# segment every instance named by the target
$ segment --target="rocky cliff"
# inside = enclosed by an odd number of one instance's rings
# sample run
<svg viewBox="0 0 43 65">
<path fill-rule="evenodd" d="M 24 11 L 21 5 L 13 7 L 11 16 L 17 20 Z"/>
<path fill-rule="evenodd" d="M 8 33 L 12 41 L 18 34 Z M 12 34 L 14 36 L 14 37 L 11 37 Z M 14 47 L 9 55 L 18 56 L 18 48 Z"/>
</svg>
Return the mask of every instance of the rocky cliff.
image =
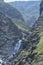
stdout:
<svg viewBox="0 0 43 65">
<path fill-rule="evenodd" d="M 8 16 L 1 12 L 0 13 L 0 58 L 6 59 L 7 61 L 8 57 L 10 57 L 12 54 L 13 56 L 15 44 L 17 43 L 18 39 L 21 39 L 22 37 L 21 29 L 20 31 L 18 28 L 12 21 Z"/>
<path fill-rule="evenodd" d="M 24 40 L 22 42 L 22 47 L 21 51 L 18 55 L 16 59 L 14 59 L 14 65 L 43 65 L 43 7 L 41 6 L 40 7 L 40 15 L 38 19 L 35 23 L 31 29 L 31 31 L 30 35 L 26 36 Z M 41 5 L 42 5 L 43 5 L 43 1 L 41 1 Z M 12 60 L 12 62 L 13 62 L 13 61 Z"/>
<path fill-rule="evenodd" d="M 34 56 L 34 61 L 33 59 L 32 65 L 43 65 L 43 0 L 41 1 L 40 10 L 40 15 L 38 19 L 35 24 L 35 28 L 36 28 L 39 33 L 39 38 L 40 36 L 39 42 L 37 44 L 36 48 L 33 52 Z M 37 28 L 38 28 L 39 29 L 37 29 Z M 36 54 L 35 55 L 35 53 L 36 53 Z"/>
</svg>

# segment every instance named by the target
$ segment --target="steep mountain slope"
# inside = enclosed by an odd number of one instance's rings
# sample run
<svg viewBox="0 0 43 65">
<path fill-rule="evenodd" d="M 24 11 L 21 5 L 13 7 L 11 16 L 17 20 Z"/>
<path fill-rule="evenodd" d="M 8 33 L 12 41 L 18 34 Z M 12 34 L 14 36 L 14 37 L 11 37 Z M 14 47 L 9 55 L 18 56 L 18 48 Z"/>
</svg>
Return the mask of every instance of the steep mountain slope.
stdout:
<svg viewBox="0 0 43 65">
<path fill-rule="evenodd" d="M 0 11 L 8 15 L 9 17 L 14 18 L 20 20 L 24 21 L 22 20 L 24 20 L 20 12 L 15 8 L 14 8 L 7 3 L 1 2 L 0 3 Z"/>
<path fill-rule="evenodd" d="M 0 13 L 0 58 L 3 58 L 1 59 L 6 61 L 11 55 L 13 55 L 16 42 L 17 44 L 18 39 L 21 39 L 22 37 L 21 29 L 20 31 L 18 28 L 13 22 L 10 18 L 1 12 Z M 1 62 L 1 61 L 0 60 L 0 62 Z"/>
<path fill-rule="evenodd" d="M 42 8 L 43 8 L 42 6 L 40 6 L 41 11 L 40 9 L 41 12 L 41 13 L 38 19 L 33 26 L 31 30 L 31 32 L 29 36 L 28 34 L 22 42 L 22 48 L 20 54 L 19 52 L 19 56 L 18 54 L 16 59 L 14 59 L 14 65 L 43 65 L 43 9 L 41 9 Z M 42 5 L 43 5 L 43 0 L 42 1 L 41 5 Z"/>
<path fill-rule="evenodd" d="M 40 7 L 41 11 L 40 9 L 41 14 L 40 12 L 40 16 L 38 20 L 38 22 L 37 20 L 39 31 L 38 29 L 39 33 L 40 39 L 37 45 L 37 48 L 32 52 L 34 53 L 38 53 L 34 56 L 34 60 L 32 64 L 35 65 L 43 65 L 43 9 L 42 4 L 43 6 L 43 2 L 42 0 Z M 36 25 L 36 24 L 35 23 L 35 25 Z"/>
<path fill-rule="evenodd" d="M 33 60 L 32 58 L 33 62 L 32 60 L 32 65 L 43 65 L 43 0 L 42 0 L 40 6 L 40 15 L 38 19 L 35 24 L 34 23 L 33 29 L 35 32 L 36 34 L 36 31 L 39 37 L 39 42 L 38 39 L 36 40 L 38 41 L 36 47 L 35 51 L 34 49 L 32 53 L 33 55 Z"/>
<path fill-rule="evenodd" d="M 25 20 L 25 24 L 28 26 L 32 26 L 37 19 L 39 15 L 39 7 L 40 1 L 26 1 L 28 2 L 22 1 L 23 2 L 18 1 L 16 2 L 9 3 L 12 5 L 12 6 L 17 8 L 22 14 Z M 31 23 L 31 21 L 32 21 L 32 22 Z"/>
<path fill-rule="evenodd" d="M 24 19 L 20 12 L 15 8 L 8 4 L 9 3 L 0 2 L 0 12 L 4 13 L 5 14 L 11 18 L 12 18 L 14 23 L 21 29 L 27 29 L 27 28 L 24 23 Z"/>
<path fill-rule="evenodd" d="M 14 56 L 13 57 L 12 59 L 11 57 L 9 62 L 12 64 L 6 64 L 9 65 L 43 65 L 43 6 L 42 8 L 43 4 L 43 0 L 42 1 L 40 7 L 41 11 L 40 9 L 40 15 L 38 19 L 34 24 L 30 31 L 30 34 L 24 33 L 22 34 L 21 30 L 17 29 L 19 28 L 12 22 L 16 21 L 14 18 L 14 21 L 9 18 L 4 12 L 4 15 L 1 11 L 0 14 L 0 57 L 3 58 L 4 58 L 4 59 L 7 63 L 6 57 L 8 60 L 10 55 L 10 57 Z M 15 55 L 13 54 L 15 47 L 16 42 L 19 40 L 20 39 L 21 39 L 19 43 L 21 44 L 20 49 L 19 49 L 17 54 Z M 22 44 L 20 43 L 21 41 L 22 39 Z M 18 47 L 18 43 L 17 45 L 16 49 Z"/>
</svg>

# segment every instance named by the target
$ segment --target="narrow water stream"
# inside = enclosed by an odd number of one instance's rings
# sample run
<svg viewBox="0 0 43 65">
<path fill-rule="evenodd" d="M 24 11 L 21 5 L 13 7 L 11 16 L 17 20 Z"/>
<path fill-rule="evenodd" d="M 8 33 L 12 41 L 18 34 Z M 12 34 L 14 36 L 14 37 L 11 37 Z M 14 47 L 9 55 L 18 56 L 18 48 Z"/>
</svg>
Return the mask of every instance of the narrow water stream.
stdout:
<svg viewBox="0 0 43 65">
<path fill-rule="evenodd" d="M 16 54 L 18 52 L 21 45 L 22 40 L 19 40 L 16 44 L 14 48 L 14 54 Z"/>
<path fill-rule="evenodd" d="M 11 51 L 9 58 L 8 56 L 9 61 L 13 56 L 14 55 L 17 53 L 18 53 L 19 50 L 22 43 L 22 41 L 23 40 L 19 39 L 16 44 L 17 45 L 13 46 L 12 53 Z"/>
<path fill-rule="evenodd" d="M 19 39 L 16 44 L 16 45 L 12 47 L 14 47 L 11 54 L 8 58 L 8 60 L 12 59 L 14 53 L 15 56 L 16 52 L 17 54 L 19 50 L 21 45 L 22 41 L 23 40 Z M 0 65 L 7 65 L 7 62 L 6 64 L 7 60 L 6 62 L 4 61 L 2 61 L 4 60 L 0 58 Z"/>
</svg>

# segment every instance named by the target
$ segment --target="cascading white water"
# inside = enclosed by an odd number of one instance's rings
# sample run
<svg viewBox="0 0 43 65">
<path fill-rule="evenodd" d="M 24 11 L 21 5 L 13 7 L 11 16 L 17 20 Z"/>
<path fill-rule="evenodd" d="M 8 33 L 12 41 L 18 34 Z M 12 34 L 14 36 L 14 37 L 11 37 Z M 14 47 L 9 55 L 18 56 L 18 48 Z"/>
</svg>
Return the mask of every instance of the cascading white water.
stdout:
<svg viewBox="0 0 43 65">
<path fill-rule="evenodd" d="M 18 51 L 21 45 L 22 40 L 19 40 L 16 44 L 14 48 L 14 53 L 15 55 Z"/>
<path fill-rule="evenodd" d="M 11 54 L 8 58 L 8 60 L 6 60 L 2 61 L 4 60 L 0 58 L 0 65 L 7 65 L 6 61 L 7 63 L 9 59 L 10 60 L 12 57 L 13 59 L 13 53 L 14 55 L 19 51 L 22 41 L 23 40 L 18 40 L 18 41 L 15 46 L 12 47 L 14 47 Z"/>
<path fill-rule="evenodd" d="M 12 56 L 14 55 L 19 51 L 22 41 L 23 40 L 19 39 L 16 44 L 17 45 L 13 46 L 13 49 L 11 54 L 8 58 L 9 60 L 14 57 Z"/>
<path fill-rule="evenodd" d="M 2 65 L 3 62 L 0 58 L 0 65 Z"/>
<path fill-rule="evenodd" d="M 5 61 L 3 61 L 0 57 L 0 65 L 7 65 Z"/>
</svg>

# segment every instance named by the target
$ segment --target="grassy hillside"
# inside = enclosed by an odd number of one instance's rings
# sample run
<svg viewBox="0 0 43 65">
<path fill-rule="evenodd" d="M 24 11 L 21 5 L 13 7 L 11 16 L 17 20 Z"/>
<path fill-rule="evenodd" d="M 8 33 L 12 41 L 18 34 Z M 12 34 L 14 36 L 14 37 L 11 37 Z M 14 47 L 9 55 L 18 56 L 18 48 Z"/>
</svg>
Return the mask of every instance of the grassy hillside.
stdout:
<svg viewBox="0 0 43 65">
<path fill-rule="evenodd" d="M 8 3 L 0 2 L 0 12 L 4 13 L 5 14 L 12 19 L 13 19 L 14 24 L 16 24 L 20 29 L 25 30 L 23 29 L 27 30 L 27 26 L 25 26 L 24 22 L 25 24 L 25 22 L 23 17 L 20 11 L 17 11 L 19 10 L 13 7 L 9 4 Z"/>
<path fill-rule="evenodd" d="M 37 20 L 38 26 L 36 26 L 40 29 L 38 29 L 39 33 L 39 37 L 40 37 L 39 41 L 36 46 L 36 49 L 34 50 L 33 51 L 34 58 L 32 62 L 32 65 L 43 65 L 43 15 L 42 13 L 38 20 L 38 22 Z M 36 29 L 37 29 L 38 28 L 36 28 Z"/>
<path fill-rule="evenodd" d="M 29 31 L 30 27 L 26 26 L 23 21 L 15 19 L 13 19 L 13 21 L 19 29 L 23 30 L 24 31 Z M 22 24 L 22 22 L 23 22 L 23 23 Z"/>
<path fill-rule="evenodd" d="M 38 45 L 37 43 L 37 47 L 33 52 L 34 54 L 37 53 L 34 57 L 34 59 L 32 63 L 32 65 L 43 65 L 43 32 L 41 32 L 40 35 L 40 39 Z"/>
<path fill-rule="evenodd" d="M 37 46 L 36 52 L 37 50 L 38 54 L 43 54 L 43 31 L 40 35 L 40 40 Z"/>
</svg>

